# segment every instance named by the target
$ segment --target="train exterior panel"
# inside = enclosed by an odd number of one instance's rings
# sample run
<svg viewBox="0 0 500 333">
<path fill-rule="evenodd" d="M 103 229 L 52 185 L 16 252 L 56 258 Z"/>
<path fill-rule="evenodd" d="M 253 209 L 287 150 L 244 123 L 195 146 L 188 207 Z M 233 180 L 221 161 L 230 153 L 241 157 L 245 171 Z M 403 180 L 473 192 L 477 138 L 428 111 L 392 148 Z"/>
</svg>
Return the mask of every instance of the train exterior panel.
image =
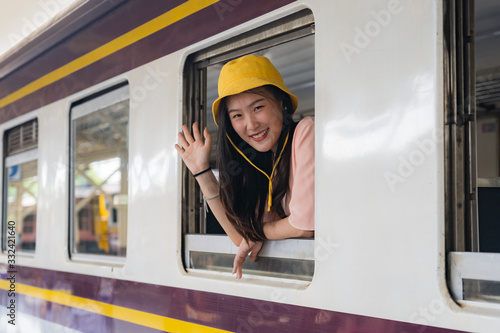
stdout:
<svg viewBox="0 0 500 333">
<path fill-rule="evenodd" d="M 30 41 L 2 59 L 0 78 L 0 124 L 2 157 L 3 251 L 0 255 L 0 298 L 3 310 L 0 326 L 4 332 L 70 331 L 85 332 L 493 332 L 500 326 L 500 308 L 494 303 L 461 303 L 449 292 L 446 241 L 446 151 L 445 110 L 447 69 L 446 64 L 446 4 L 441 1 L 379 0 L 375 1 L 257 0 L 88 1 L 80 1 L 64 17 Z M 187 187 L 180 158 L 174 148 L 181 125 L 186 121 L 189 64 L 209 66 L 196 58 L 201 52 L 210 53 L 216 44 L 227 47 L 213 58 L 235 52 L 238 38 L 280 20 L 304 14 L 314 22 L 306 26 L 314 43 L 314 110 L 316 138 L 315 236 L 311 252 L 315 270 L 310 278 L 264 276 L 248 272 L 239 282 L 228 272 L 190 267 L 185 256 L 187 246 L 184 195 Z M 78 140 L 78 120 L 92 115 L 86 106 L 116 90 L 124 91 L 109 106 L 127 101 L 127 141 L 122 143 L 127 155 L 106 155 L 102 160 L 123 159 L 118 183 L 104 187 L 111 174 L 99 180 L 90 173 L 72 174 L 78 167 L 73 158 Z M 36 234 L 36 249 L 10 251 L 8 213 L 9 193 L 4 189 L 16 179 L 6 174 L 18 154 L 9 155 L 7 139 L 13 129 L 37 119 L 36 173 L 37 179 L 36 226 L 24 233 L 25 242 Z M 92 228 L 83 230 L 78 202 L 85 199 L 85 187 L 77 181 L 88 182 L 105 194 L 94 205 Z M 290 25 L 282 24 L 292 34 L 301 34 L 305 28 Z M 95 239 L 100 226 L 108 236 Z"/>
</svg>

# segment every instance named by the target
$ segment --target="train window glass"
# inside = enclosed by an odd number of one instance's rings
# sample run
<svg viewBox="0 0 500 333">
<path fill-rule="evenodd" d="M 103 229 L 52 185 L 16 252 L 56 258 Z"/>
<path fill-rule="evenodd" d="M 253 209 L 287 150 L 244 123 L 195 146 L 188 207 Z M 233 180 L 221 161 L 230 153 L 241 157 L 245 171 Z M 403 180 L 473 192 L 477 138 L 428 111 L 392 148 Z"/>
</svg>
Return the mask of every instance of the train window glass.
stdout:
<svg viewBox="0 0 500 333">
<path fill-rule="evenodd" d="M 450 231 L 449 257 L 450 263 L 452 291 L 458 300 L 484 301 L 500 303 L 500 207 L 500 34 L 500 3 L 481 0 L 464 1 L 462 7 L 457 7 L 457 13 L 462 12 L 465 19 L 465 36 L 456 35 L 459 40 L 458 45 L 463 45 L 462 65 L 457 61 L 458 80 L 463 90 L 458 89 L 458 106 L 464 106 L 463 110 L 457 110 L 457 124 L 452 127 L 450 138 L 451 157 L 455 171 L 450 173 L 455 179 L 450 196 L 459 199 L 449 200 L 455 213 L 449 215 L 454 221 Z M 473 39 L 468 38 L 467 31 L 474 35 Z M 467 40 L 475 41 L 472 45 L 468 45 Z"/>
<path fill-rule="evenodd" d="M 6 149 L 4 176 L 4 208 L 5 206 L 3 229 L 4 229 L 3 250 L 9 249 L 13 249 L 14 245 L 17 252 L 23 252 L 27 253 L 34 252 L 36 248 L 36 228 L 37 216 L 38 184 L 37 175 L 38 161 L 37 163 L 38 153 L 37 147 L 38 141 L 38 121 L 35 119 L 7 131 L 5 135 Z"/>
<path fill-rule="evenodd" d="M 309 10 L 305 10 L 234 38 L 192 55 L 187 59 L 185 69 L 185 109 L 183 122 L 189 125 L 196 121 L 216 138 L 217 128 L 213 120 L 211 106 L 217 95 L 217 84 L 220 71 L 225 63 L 246 54 L 254 54 L 267 56 L 282 75 L 286 85 L 299 99 L 299 106 L 294 115 L 296 121 L 306 116 L 314 116 L 314 22 L 312 14 Z M 231 272 L 234 256 L 237 250 L 204 203 L 201 191 L 187 168 L 183 164 L 183 199 L 182 212 L 184 243 L 184 262 L 187 270 L 206 270 Z M 248 274 L 304 280 L 311 280 L 314 270 L 313 239 L 288 239 L 277 241 L 266 241 L 259 255 L 258 263 L 246 262 L 243 268 L 244 274 Z M 216 165 L 216 145 L 214 141 L 210 163 L 217 178 Z"/>
<path fill-rule="evenodd" d="M 73 257 L 77 258 L 82 255 L 106 255 L 111 257 L 124 257 L 126 253 L 128 198 L 128 134 L 129 112 L 129 92 L 128 85 L 121 85 L 85 99 L 73 104 L 71 111 L 71 152 L 70 175 L 71 183 L 70 203 L 71 219 L 70 226 L 71 252 Z"/>
</svg>

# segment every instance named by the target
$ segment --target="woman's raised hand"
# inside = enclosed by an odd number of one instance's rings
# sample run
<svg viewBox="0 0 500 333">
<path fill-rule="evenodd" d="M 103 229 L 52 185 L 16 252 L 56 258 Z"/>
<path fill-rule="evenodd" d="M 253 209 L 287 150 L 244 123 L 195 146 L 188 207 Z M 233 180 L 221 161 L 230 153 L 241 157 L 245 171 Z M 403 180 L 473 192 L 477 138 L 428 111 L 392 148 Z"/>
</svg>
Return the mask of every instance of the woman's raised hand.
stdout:
<svg viewBox="0 0 500 333">
<path fill-rule="evenodd" d="M 206 169 L 209 167 L 209 163 L 212 144 L 212 138 L 207 129 L 205 128 L 203 135 L 205 140 L 202 139 L 197 123 L 193 123 L 192 127 L 193 135 L 189 132 L 188 126 L 184 125 L 181 127 L 183 132 L 179 132 L 178 136 L 180 144 L 175 144 L 175 148 L 180 154 L 188 169 L 194 174 Z"/>
</svg>

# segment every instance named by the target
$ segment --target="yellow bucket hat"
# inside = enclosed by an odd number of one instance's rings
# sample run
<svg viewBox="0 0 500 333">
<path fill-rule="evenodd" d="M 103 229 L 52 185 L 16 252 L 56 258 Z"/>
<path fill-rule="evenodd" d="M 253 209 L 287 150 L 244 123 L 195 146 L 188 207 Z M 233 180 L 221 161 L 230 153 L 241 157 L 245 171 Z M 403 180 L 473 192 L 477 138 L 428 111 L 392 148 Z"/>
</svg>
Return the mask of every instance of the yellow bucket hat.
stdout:
<svg viewBox="0 0 500 333">
<path fill-rule="evenodd" d="M 286 93 L 290 96 L 294 113 L 298 105 L 298 99 L 295 95 L 291 93 L 285 85 L 282 77 L 278 71 L 273 65 L 268 58 L 261 56 L 247 55 L 231 61 L 227 63 L 222 67 L 218 83 L 218 92 L 219 96 L 213 103 L 212 109 L 214 121 L 218 126 L 218 110 L 221 99 L 228 96 L 238 94 L 251 89 L 266 85 L 274 85 Z"/>
</svg>

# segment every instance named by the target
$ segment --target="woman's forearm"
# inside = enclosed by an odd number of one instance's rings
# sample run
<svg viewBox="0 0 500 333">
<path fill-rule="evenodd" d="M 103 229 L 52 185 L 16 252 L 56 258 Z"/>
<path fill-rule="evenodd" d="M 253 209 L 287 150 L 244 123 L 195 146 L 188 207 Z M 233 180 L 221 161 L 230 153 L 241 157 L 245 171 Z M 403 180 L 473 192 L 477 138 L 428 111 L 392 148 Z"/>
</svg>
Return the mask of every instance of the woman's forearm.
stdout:
<svg viewBox="0 0 500 333">
<path fill-rule="evenodd" d="M 226 213 L 225 209 L 222 204 L 220 197 L 216 197 L 207 201 L 213 214 L 219 223 L 231 240 L 237 247 L 241 244 L 242 237 L 236 230 L 228 219 Z M 196 177 L 197 180 L 202 192 L 207 199 L 215 195 L 219 192 L 219 184 L 217 180 L 212 172 L 206 172 Z"/>
<path fill-rule="evenodd" d="M 264 223 L 264 233 L 267 239 L 281 239 L 301 237 L 301 238 L 314 237 L 314 231 L 303 230 L 293 227 L 289 222 L 288 216 L 286 218 L 276 221 Z"/>
</svg>

